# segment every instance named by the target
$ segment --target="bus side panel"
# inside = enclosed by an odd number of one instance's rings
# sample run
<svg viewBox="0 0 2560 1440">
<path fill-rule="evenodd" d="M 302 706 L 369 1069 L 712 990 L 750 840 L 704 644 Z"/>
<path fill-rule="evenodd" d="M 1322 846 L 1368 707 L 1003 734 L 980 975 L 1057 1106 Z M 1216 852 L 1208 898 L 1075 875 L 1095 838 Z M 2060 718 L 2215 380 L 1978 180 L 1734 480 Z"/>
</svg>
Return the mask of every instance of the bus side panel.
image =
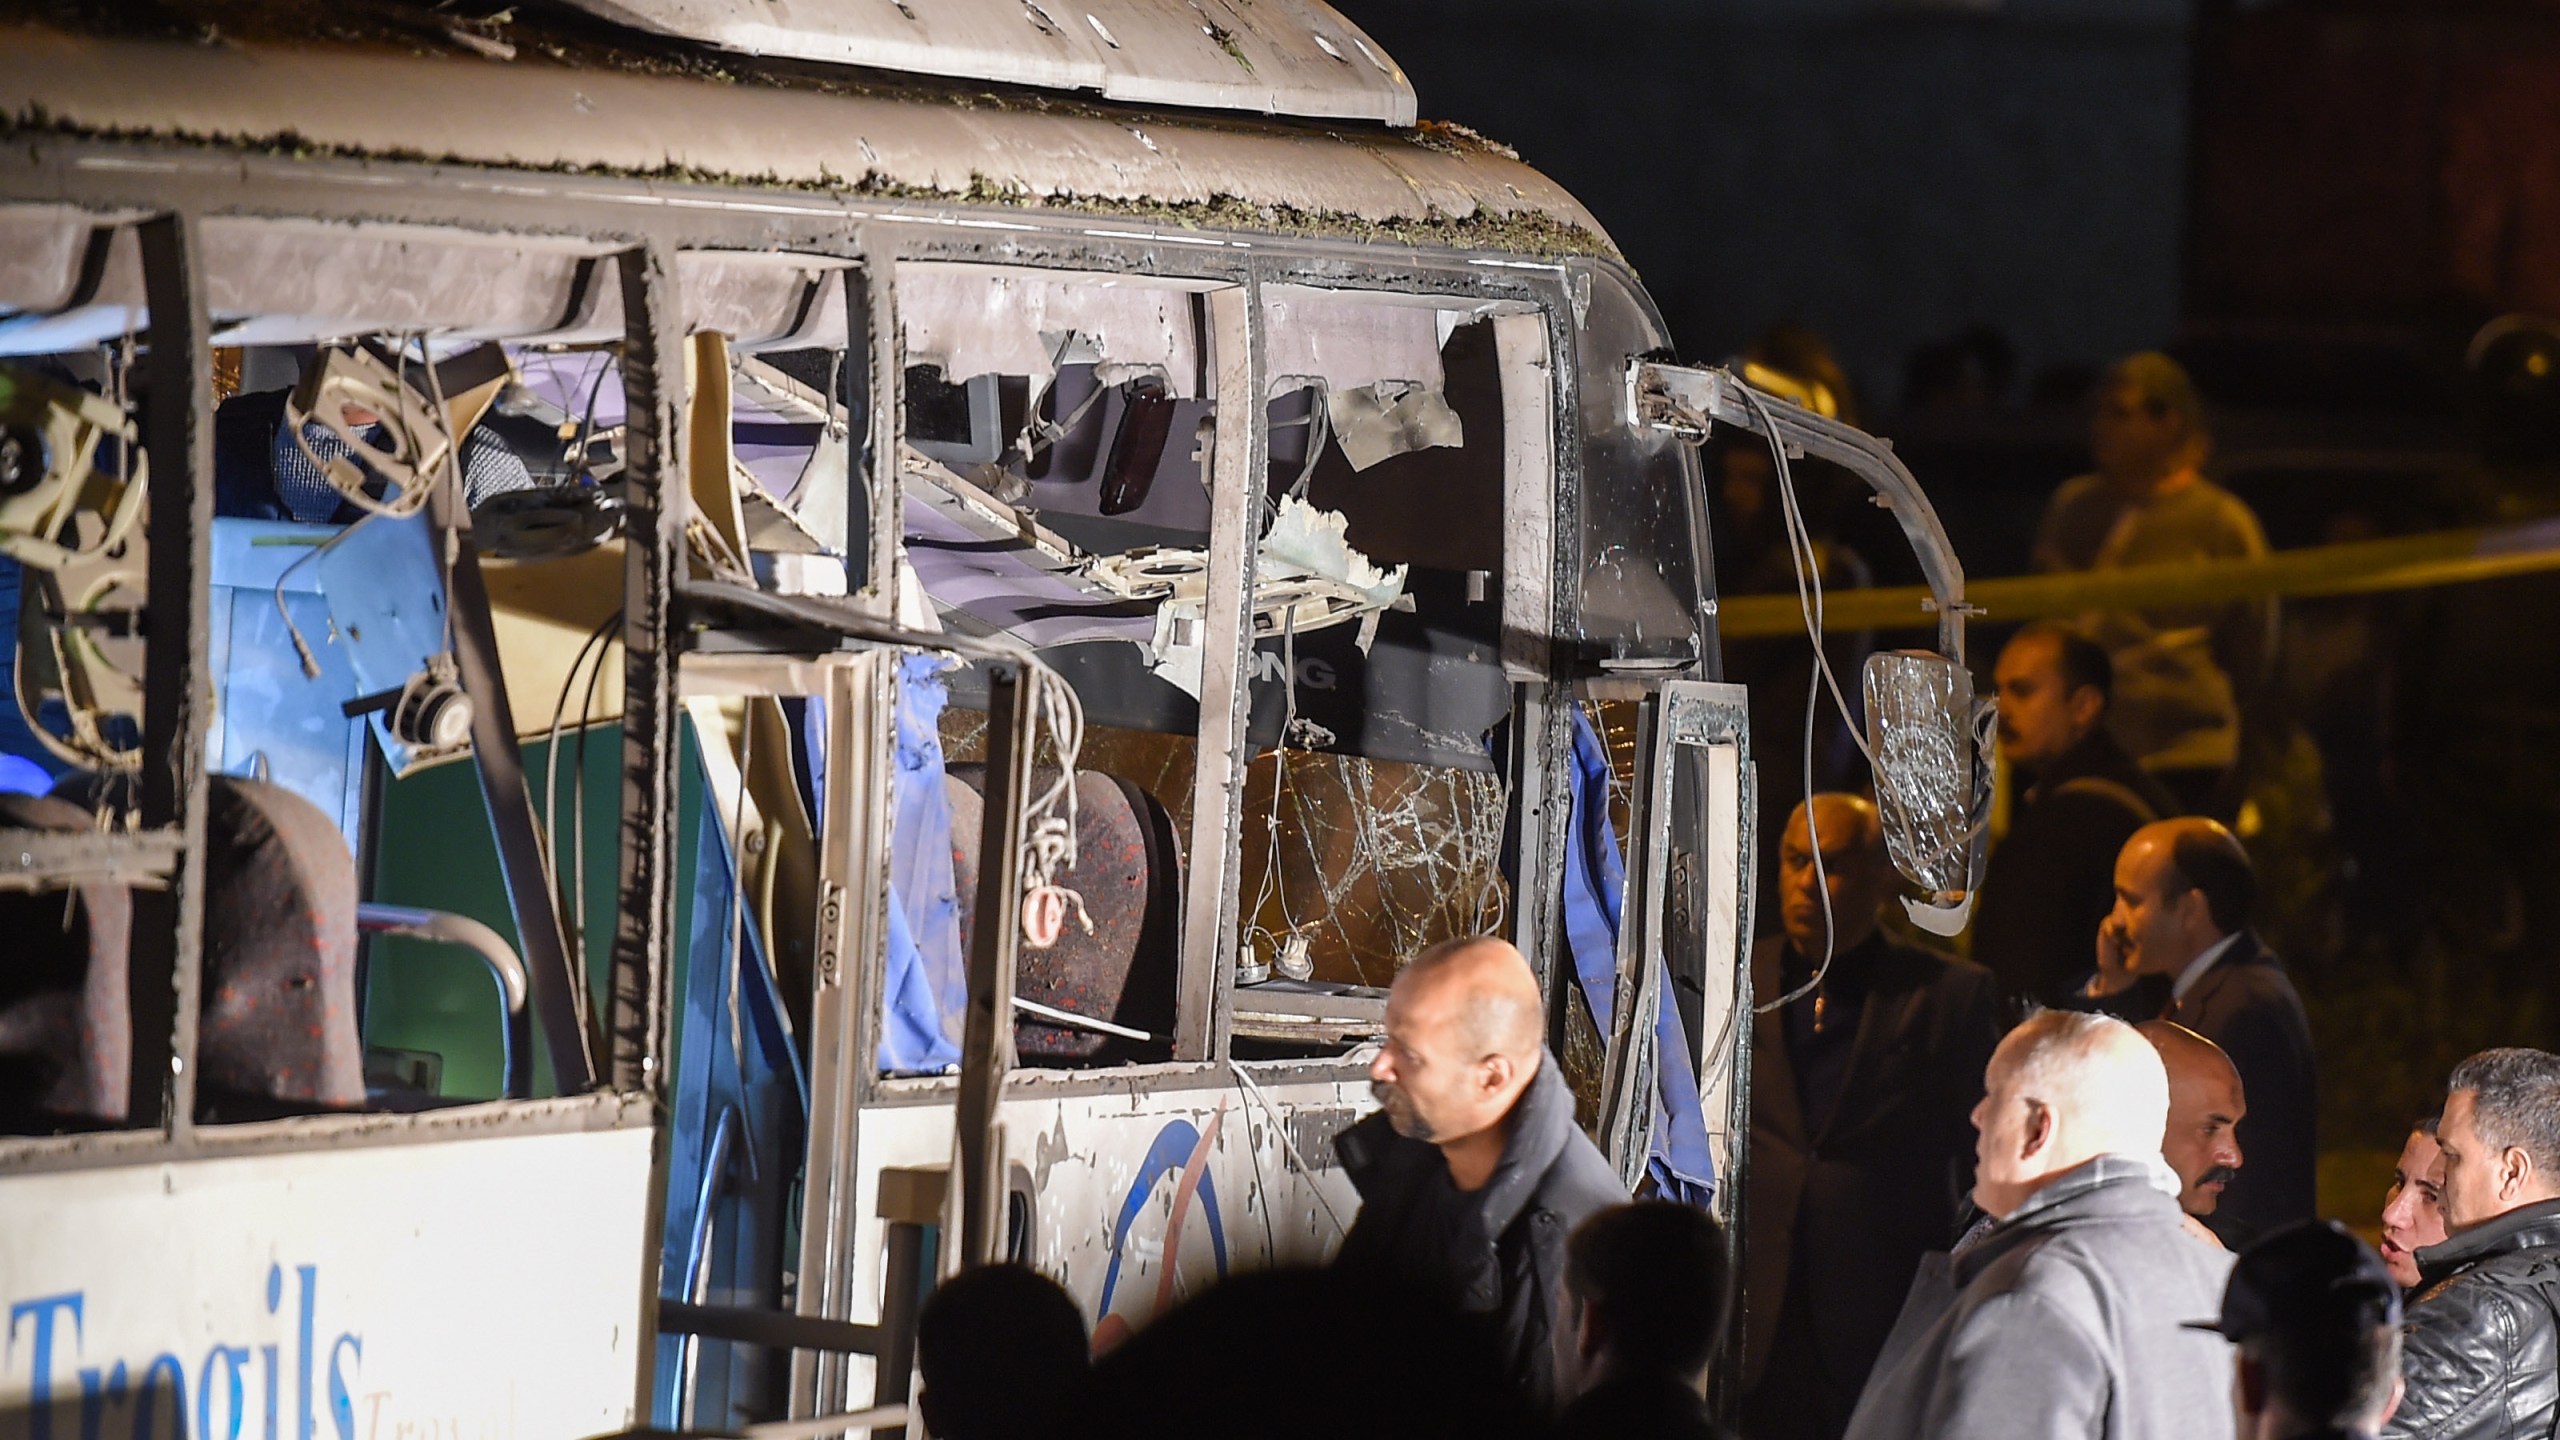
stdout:
<svg viewBox="0 0 2560 1440">
<path fill-rule="evenodd" d="M 1098 1349 L 1106 1346 L 1228 1274 L 1280 1265 L 1318 1265 L 1330 1256 L 1357 1210 L 1357 1197 L 1332 1155 L 1331 1136 L 1374 1106 L 1364 1081 L 1268 1085 L 1268 1108 L 1237 1085 L 1145 1088 L 1117 1094 L 1007 1098 L 1001 1109 L 1010 1188 L 1030 1209 L 1025 1259 L 1063 1284 L 1093 1321 Z M 864 1213 L 874 1214 L 882 1169 L 947 1167 L 952 1143 L 952 1110 L 945 1104 L 873 1108 L 861 1117 Z M 877 1296 L 884 1234 L 876 1218 L 865 1225 L 855 1293 Z M 1314 1170 L 1290 1157 L 1290 1143 Z"/>
<path fill-rule="evenodd" d="M 631 1424 L 641 1335 L 639 1303 L 654 1269 L 647 1234 L 651 1131 L 633 1129 L 154 1163 L 0 1181 L 0 1303 L 7 1306 L 8 1341 L 0 1350 L 0 1436 L 328 1437 L 479 1436 L 549 1440 L 608 1432 Z"/>
</svg>

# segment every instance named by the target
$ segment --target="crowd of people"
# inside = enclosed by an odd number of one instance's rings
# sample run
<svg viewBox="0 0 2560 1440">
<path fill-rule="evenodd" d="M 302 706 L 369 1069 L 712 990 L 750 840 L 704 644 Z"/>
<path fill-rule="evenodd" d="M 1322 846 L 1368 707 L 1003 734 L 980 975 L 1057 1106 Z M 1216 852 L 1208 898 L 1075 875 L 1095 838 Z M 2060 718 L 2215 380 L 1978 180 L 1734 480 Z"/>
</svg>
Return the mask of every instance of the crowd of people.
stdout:
<svg viewBox="0 0 2560 1440">
<path fill-rule="evenodd" d="M 1883 1440 L 2012 1437 L 2549 1437 L 2560 1420 L 2560 1054 L 2509 1048 L 2474 1055 L 2449 1076 L 2443 1111 L 2417 1128 L 2385 1206 L 2379 1252 L 2335 1221 L 2278 1215 L 2234 1257 L 2226 1189 L 2249 1162 L 2231 1133 L 2249 1117 L 2244 1081 L 2214 1041 L 2172 1020 L 2133 1024 L 2097 1008 L 2039 1008 L 1984 1050 L 1996 1001 L 1986 971 L 1844 933 L 1840 958 L 1866 954 L 1868 971 L 1836 1012 L 1775 1028 L 1785 1051 L 1754 1127 L 1782 1142 L 1754 1158 L 1740 1286 L 1719 1223 L 1695 1206 L 1630 1196 L 1582 1129 L 1540 1028 L 1535 979 L 1516 949 L 1493 937 L 1448 942 L 1415 957 L 1391 990 L 1387 1041 L 1371 1070 L 1381 1109 L 1336 1139 L 1363 1205 L 1331 1267 L 1225 1280 L 1089 1364 L 1081 1314 L 1055 1283 L 1019 1266 L 968 1271 L 938 1288 L 919 1327 L 922 1417 L 945 1440 L 1209 1429 L 1248 1436 L 1427 1433 L 1583 1437 L 1713 1437 L 1704 1389 L 1738 1287 L 1747 1327 L 1741 1434 Z M 1824 796 L 1844 823 L 1839 884 L 1856 894 L 1873 840 L 1853 800 Z M 1835 1022 L 1859 1037 L 1838 1055 L 1820 1048 Z M 1975 1084 L 1946 1078 L 1978 1061 Z"/>
<path fill-rule="evenodd" d="M 1499 939 L 1456 941 L 1418 955 L 1395 981 L 1372 1083 L 1383 1108 L 1336 1142 L 1363 1207 L 1328 1270 L 1230 1280 L 1080 1373 L 1083 1421 L 1124 1432 L 1193 1422 L 1263 1434 L 1485 1431 L 1576 1436 L 1708 1436 L 1707 1371 L 1750 1440 L 1885 1440 L 1889 1437 L 2550 1437 L 2560 1425 L 2560 1055 L 2519 1048 L 2477 1053 L 2447 1076 L 2441 1112 L 2414 1118 L 2369 1244 L 2316 1210 L 2318 1080 L 2309 1022 L 2286 966 L 2253 928 L 2258 872 L 2238 834 L 2246 693 L 2271 644 L 2272 604 L 2242 601 L 2037 621 L 2006 635 L 1990 675 L 2010 792 L 1961 959 L 1906 940 L 1892 922 L 1898 883 L 1874 803 L 1847 786 L 1808 795 L 1772 833 L 1775 928 L 1750 959 L 1753 993 L 1782 1000 L 1754 1018 L 1740 1261 L 1704 1211 L 1630 1195 L 1577 1124 L 1527 964 Z M 2057 572 L 2252 558 L 2267 546 L 2250 508 L 2203 475 L 2208 443 L 2197 390 L 2173 360 L 2141 354 L 2100 374 L 2091 400 L 2093 471 L 2057 491 L 2038 528 L 2033 564 Z M 1719 549 L 1775 536 L 1772 477 L 1747 445 L 1721 456 Z M 1748 357 L 1800 381 L 1805 403 L 1846 411 L 1846 382 L 1792 334 Z M 1806 756 L 1799 713 L 1761 758 L 1767 776 L 1855 763 L 1845 731 L 1817 730 Z M 1224 1365 L 1241 1352 L 1306 1367 L 1308 1388 L 1240 1391 Z M 927 1336 L 924 1395 L 1011 1382 L 970 1378 Z M 1064 1411 L 1044 1408 L 952 1436 L 1048 1434 Z M 1831 581 L 1861 582 L 1865 561 L 1826 536 L 1812 557 Z M 1719 570 L 1749 589 L 1751 556 L 1720 555 Z"/>
</svg>

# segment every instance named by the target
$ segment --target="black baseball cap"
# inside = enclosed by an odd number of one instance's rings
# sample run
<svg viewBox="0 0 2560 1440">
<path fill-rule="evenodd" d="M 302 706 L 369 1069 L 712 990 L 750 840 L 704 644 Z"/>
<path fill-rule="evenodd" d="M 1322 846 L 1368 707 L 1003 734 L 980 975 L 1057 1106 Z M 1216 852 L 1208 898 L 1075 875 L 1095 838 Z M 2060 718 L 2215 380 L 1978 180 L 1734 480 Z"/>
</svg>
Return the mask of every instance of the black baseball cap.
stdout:
<svg viewBox="0 0 2560 1440">
<path fill-rule="evenodd" d="M 2335 1221 L 2304 1221 L 2273 1233 L 2244 1251 L 2232 1268 L 2218 1320 L 2188 1322 L 2185 1328 L 2214 1331 L 2237 1343 L 2280 1329 L 2346 1322 L 2368 1326 L 2397 1325 L 2402 1321 L 2402 1291 L 2375 1250 Z"/>
</svg>

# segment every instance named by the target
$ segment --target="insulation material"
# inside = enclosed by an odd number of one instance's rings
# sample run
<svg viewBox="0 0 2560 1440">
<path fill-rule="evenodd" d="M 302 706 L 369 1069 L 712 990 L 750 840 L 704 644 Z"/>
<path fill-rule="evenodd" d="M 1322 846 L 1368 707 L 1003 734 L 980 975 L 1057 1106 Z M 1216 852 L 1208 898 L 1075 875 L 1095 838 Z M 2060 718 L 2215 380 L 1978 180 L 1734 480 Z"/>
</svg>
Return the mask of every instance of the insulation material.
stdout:
<svg viewBox="0 0 2560 1440">
<path fill-rule="evenodd" d="M 1319 380 L 1330 390 L 1355 390 L 1389 381 L 1438 393 L 1445 388 L 1440 310 L 1427 304 L 1402 303 L 1383 297 L 1273 285 L 1265 289 L 1266 372 L 1273 395 Z"/>
<path fill-rule="evenodd" d="M 1508 796 L 1498 776 L 1349 756 L 1285 751 L 1256 760 L 1246 775 L 1242 868 L 1249 894 L 1243 925 L 1270 938 L 1297 932 L 1306 938 L 1317 981 L 1385 986 L 1407 959 L 1437 941 L 1499 931 L 1508 918 L 1510 894 L 1498 862 Z M 1287 770 L 1278 808 L 1277 863 L 1266 819 L 1272 814 L 1272 787 L 1282 764 Z"/>
<path fill-rule="evenodd" d="M 1382 568 L 1348 544 L 1346 518 L 1339 513 L 1319 511 L 1293 495 L 1282 499 L 1269 533 L 1263 539 L 1255 571 L 1254 630 L 1257 637 L 1308 633 L 1357 619 L 1366 620 L 1402 602 L 1407 567 Z M 1203 551 L 1150 548 L 1091 561 L 1087 573 L 1102 589 L 1133 600 L 1159 600 L 1147 646 L 1155 673 L 1197 697 L 1200 688 L 1208 560 Z"/>
<path fill-rule="evenodd" d="M 897 277 L 898 312 L 909 365 L 935 365 L 954 381 L 985 374 L 1047 377 L 1058 365 L 1083 360 L 1105 368 L 1105 384 L 1140 373 L 1158 374 L 1175 398 L 1200 399 L 1204 356 L 1190 292 L 1101 274 L 1066 279 L 992 267 L 919 265 L 901 268 Z"/>
</svg>

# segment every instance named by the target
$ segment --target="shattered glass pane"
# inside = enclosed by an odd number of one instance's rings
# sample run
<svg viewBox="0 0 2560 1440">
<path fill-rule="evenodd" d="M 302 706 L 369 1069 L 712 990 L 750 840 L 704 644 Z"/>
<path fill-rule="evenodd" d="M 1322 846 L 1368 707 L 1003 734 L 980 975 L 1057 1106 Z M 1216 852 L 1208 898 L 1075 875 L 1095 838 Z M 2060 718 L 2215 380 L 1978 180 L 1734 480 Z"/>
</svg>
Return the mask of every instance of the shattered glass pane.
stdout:
<svg viewBox="0 0 2560 1440">
<path fill-rule="evenodd" d="M 1506 792 L 1497 775 L 1346 756 L 1284 751 L 1285 783 L 1280 788 L 1275 862 L 1273 788 L 1282 768 L 1271 755 L 1258 758 L 1247 773 L 1243 826 L 1244 926 L 1265 960 L 1291 933 L 1305 937 L 1315 981 L 1385 986 L 1409 957 L 1437 941 L 1498 931 L 1509 916 L 1510 886 L 1499 865 Z"/>
</svg>

